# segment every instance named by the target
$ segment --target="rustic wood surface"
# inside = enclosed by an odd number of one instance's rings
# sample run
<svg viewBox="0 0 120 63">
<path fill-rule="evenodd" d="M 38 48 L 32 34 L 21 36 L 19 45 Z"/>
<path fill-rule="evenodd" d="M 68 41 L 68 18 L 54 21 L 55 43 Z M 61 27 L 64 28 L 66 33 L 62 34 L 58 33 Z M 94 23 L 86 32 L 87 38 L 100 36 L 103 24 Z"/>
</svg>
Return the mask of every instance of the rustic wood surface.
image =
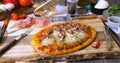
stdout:
<svg viewBox="0 0 120 63">
<path fill-rule="evenodd" d="M 76 57 L 80 57 L 80 58 L 76 60 L 84 60 L 91 59 L 91 61 L 91 62 L 95 62 L 93 61 L 92 60 L 93 59 L 98 59 L 113 58 L 111 57 L 115 58 L 120 58 L 120 50 L 117 44 L 113 41 L 111 42 L 113 42 L 113 46 L 112 51 L 107 51 L 107 45 L 105 40 L 105 36 L 103 32 L 104 25 L 103 24 L 99 18 L 95 19 L 77 19 L 73 21 L 75 21 L 84 22 L 90 25 L 91 26 L 93 26 L 97 32 L 97 36 L 95 40 L 92 44 L 85 48 L 79 51 L 72 53 L 60 56 L 58 57 L 62 57 L 62 59 L 66 57 L 66 58 L 70 58 L 67 60 L 71 60 L 70 63 L 72 60 L 73 58 L 75 61 Z M 51 57 L 46 59 L 50 59 L 53 57 L 37 52 L 36 53 L 30 44 L 32 36 L 40 29 L 35 30 L 37 29 L 34 30 L 34 31 L 30 33 L 27 37 L 23 38 L 19 43 L 7 52 L 1 57 L 0 58 L 0 63 L 6 62 L 7 63 L 11 63 L 9 62 L 14 63 L 14 62 L 18 63 L 16 62 L 21 63 L 26 63 L 25 60 L 26 61 L 31 59 L 33 60 L 37 58 L 38 59 L 42 57 Z M 92 47 L 90 46 L 95 45 L 96 41 L 95 43 L 96 40 L 101 40 L 101 44 L 99 48 L 97 49 L 92 48 Z M 0 48 L 8 43 L 14 39 L 12 38 L 16 38 L 14 37 L 7 37 L 4 44 L 2 44 Z M 54 60 L 57 59 L 55 56 Z M 97 56 L 100 54 L 101 54 L 101 56 Z M 89 63 L 89 61 L 85 61 L 87 62 Z M 26 62 L 28 63 L 32 63 L 30 62 Z M 33 63 L 37 63 L 39 62 L 35 62 Z M 112 57 L 110 56 L 111 54 L 112 56 Z M 81 56 L 82 54 L 82 58 Z M 109 55 L 110 57 L 108 57 Z M 97 55 L 94 55 L 95 54 Z M 104 61 L 105 63 L 105 60 Z"/>
<path fill-rule="evenodd" d="M 78 19 L 73 21 L 77 21 L 84 22 L 92 26 L 96 29 L 97 33 L 97 36 L 95 40 L 92 44 L 85 48 L 79 51 L 65 55 L 62 56 L 64 57 L 59 59 L 62 60 L 60 59 L 64 60 L 68 60 L 65 58 L 67 58 L 72 61 L 64 61 L 67 63 L 120 63 L 120 49 L 117 44 L 113 41 L 113 46 L 112 51 L 107 51 L 107 47 L 106 49 L 107 45 L 105 39 L 105 37 L 103 31 L 104 26 L 99 18 L 97 19 Z M 34 31 L 28 36 L 23 39 L 15 46 L 10 50 L 7 52 L 1 57 L 0 58 L 0 63 L 44 63 L 41 61 L 45 61 L 47 62 L 45 58 L 44 60 L 43 57 L 47 57 L 49 63 L 51 63 L 55 62 L 50 59 L 53 58 L 53 60 L 57 59 L 57 57 L 54 57 L 56 58 L 50 56 L 50 57 L 47 55 L 42 54 L 34 51 L 34 50 L 30 44 L 32 36 L 38 31 L 36 30 Z M 14 39 L 16 37 L 7 37 L 4 44 L 0 44 L 0 49 Z M 91 46 L 94 45 L 96 40 L 97 40 L 99 39 L 101 40 L 101 44 L 99 48 L 97 49 L 92 48 Z M 119 0 L 107 0 L 112 3 L 109 4 L 113 4 L 113 5 Z M 111 59 L 113 58 L 118 58 L 116 59 Z M 38 59 L 42 58 L 41 60 Z M 0 17 L 3 18 L 5 17 Z M 31 10 L 33 10 L 32 8 Z M 1 14 L 0 16 L 2 16 Z M 61 55 L 60 57 L 62 57 Z M 31 14 L 31 11 L 30 12 Z M 83 60 L 85 61 L 82 61 Z"/>
</svg>

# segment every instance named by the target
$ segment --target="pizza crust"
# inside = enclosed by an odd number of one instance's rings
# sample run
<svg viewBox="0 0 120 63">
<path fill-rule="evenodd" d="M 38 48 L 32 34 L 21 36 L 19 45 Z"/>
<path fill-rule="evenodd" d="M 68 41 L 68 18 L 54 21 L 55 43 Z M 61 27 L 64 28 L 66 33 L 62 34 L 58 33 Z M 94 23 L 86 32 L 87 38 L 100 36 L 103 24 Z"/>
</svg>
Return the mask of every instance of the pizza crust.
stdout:
<svg viewBox="0 0 120 63">
<path fill-rule="evenodd" d="M 60 51 L 56 51 L 52 52 L 48 51 L 47 47 L 43 52 L 42 50 L 42 52 L 49 55 L 61 55 L 70 53 L 81 50 L 82 49 L 88 46 L 92 43 L 96 36 L 96 32 L 94 28 L 84 23 L 78 22 L 65 22 L 61 23 L 56 23 L 43 29 L 42 31 L 41 29 L 38 33 L 33 36 L 31 44 L 36 51 L 41 51 L 40 47 L 42 46 L 40 42 L 42 40 L 38 38 L 39 34 L 41 34 L 41 31 L 43 32 L 42 33 L 47 32 L 49 32 L 50 29 L 51 31 L 53 27 L 58 26 L 61 24 L 75 24 L 82 25 L 80 24 L 87 26 L 89 26 L 91 31 L 90 32 L 92 33 L 90 38 L 89 38 L 81 44 L 75 43 L 73 44 L 73 48 L 68 49 L 64 49 Z M 75 44 L 77 45 L 79 46 L 75 46 Z M 54 47 L 55 49 L 55 46 L 51 46 Z M 41 36 L 41 38 L 42 38 L 42 37 Z M 71 47 L 71 44 L 70 45 Z"/>
</svg>

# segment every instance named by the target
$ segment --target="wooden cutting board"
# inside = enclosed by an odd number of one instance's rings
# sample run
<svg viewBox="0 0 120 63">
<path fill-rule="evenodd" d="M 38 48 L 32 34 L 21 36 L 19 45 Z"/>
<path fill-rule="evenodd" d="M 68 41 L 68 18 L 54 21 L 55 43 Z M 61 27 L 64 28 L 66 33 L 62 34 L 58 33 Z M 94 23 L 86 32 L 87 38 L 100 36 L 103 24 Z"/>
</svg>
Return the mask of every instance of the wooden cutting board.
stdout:
<svg viewBox="0 0 120 63">
<path fill-rule="evenodd" d="M 27 6 L 29 7 L 21 7 L 17 9 L 15 9 L 11 11 L 6 11 L 2 13 L 0 13 L 0 20 L 3 20 L 11 16 L 11 13 L 16 12 L 14 13 L 20 14 L 24 14 L 22 13 L 28 14 L 33 13 L 33 12 L 35 8 L 31 6 Z"/>
<path fill-rule="evenodd" d="M 64 55 L 59 56 L 57 57 L 61 57 L 60 59 L 66 60 L 67 57 L 67 60 L 81 60 L 92 59 L 96 59 L 111 58 L 115 58 L 120 57 L 120 50 L 117 44 L 113 41 L 111 42 L 113 42 L 113 46 L 112 51 L 107 51 L 107 44 L 105 40 L 105 36 L 103 32 L 104 26 L 102 22 L 99 18 L 95 18 L 97 19 L 76 19 L 72 21 L 75 21 L 84 22 L 91 26 L 93 26 L 97 32 L 97 36 L 95 40 L 92 44 L 85 48 L 76 52 Z M 19 43 L 7 52 L 1 57 L 0 58 L 0 63 L 4 62 L 8 63 L 12 62 L 10 63 L 17 61 L 24 61 L 32 59 L 32 61 L 35 57 L 35 59 L 38 58 L 44 58 L 42 57 L 49 59 L 47 60 L 52 59 L 54 60 L 58 58 L 54 57 L 42 54 L 42 53 L 35 52 L 31 45 L 30 46 L 31 39 L 33 35 L 37 32 L 36 28 L 32 33 L 34 33 L 34 34 L 30 34 L 26 37 L 22 39 Z M 90 47 L 93 45 L 95 45 L 96 41 L 97 40 L 101 40 L 101 44 L 99 48 L 97 49 Z M 4 45 L 8 43 L 13 40 L 14 37 L 7 37 Z M 111 55 L 113 56 L 110 56 Z"/>
</svg>

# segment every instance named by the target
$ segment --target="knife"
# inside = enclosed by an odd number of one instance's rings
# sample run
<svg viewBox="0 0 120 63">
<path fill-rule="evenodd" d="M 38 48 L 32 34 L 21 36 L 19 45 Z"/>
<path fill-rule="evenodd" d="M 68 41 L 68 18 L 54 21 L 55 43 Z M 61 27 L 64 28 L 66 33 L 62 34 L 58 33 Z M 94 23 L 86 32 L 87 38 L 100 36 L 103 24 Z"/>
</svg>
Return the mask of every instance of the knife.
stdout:
<svg viewBox="0 0 120 63">
<path fill-rule="evenodd" d="M 4 35 L 9 23 L 9 19 L 5 19 L 4 22 L 4 23 L 0 31 L 0 44 L 3 40 Z"/>
<path fill-rule="evenodd" d="M 110 51 L 111 51 L 112 47 L 112 41 L 108 31 L 110 29 L 105 26 L 104 31 L 105 36 L 107 43 L 107 50 Z"/>
<path fill-rule="evenodd" d="M 116 42 L 119 47 L 120 47 L 120 36 L 116 33 L 104 22 L 103 23 L 108 30 L 109 33 L 112 39 Z"/>
<path fill-rule="evenodd" d="M 32 30 L 32 28 L 30 28 L 23 33 L 18 36 L 12 41 L 0 50 L 0 57 L 10 49 L 14 46 L 22 39 L 28 35 Z"/>
<path fill-rule="evenodd" d="M 78 18 L 83 19 L 94 19 L 98 17 L 98 15 L 94 14 L 75 14 L 77 15 L 72 15 L 70 16 L 75 18 L 74 19 Z"/>
<path fill-rule="evenodd" d="M 111 29 L 109 29 L 109 33 L 110 33 L 112 37 L 118 45 L 120 48 L 120 36 L 117 34 Z"/>
<path fill-rule="evenodd" d="M 95 14 L 83 14 L 79 15 L 81 14 L 74 15 L 65 14 L 61 15 L 49 16 L 47 17 L 50 19 L 54 22 L 65 21 L 71 21 L 75 19 L 92 19 L 97 18 L 97 15 Z"/>
</svg>

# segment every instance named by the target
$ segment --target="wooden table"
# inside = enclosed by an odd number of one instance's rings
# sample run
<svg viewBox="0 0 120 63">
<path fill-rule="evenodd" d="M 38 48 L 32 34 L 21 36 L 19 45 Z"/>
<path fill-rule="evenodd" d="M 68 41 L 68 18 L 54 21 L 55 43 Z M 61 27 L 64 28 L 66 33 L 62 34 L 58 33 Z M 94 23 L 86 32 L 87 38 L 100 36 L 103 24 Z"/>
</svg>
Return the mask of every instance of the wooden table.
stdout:
<svg viewBox="0 0 120 63">
<path fill-rule="evenodd" d="M 13 63 L 15 62 L 18 63 L 16 62 L 21 63 L 36 63 L 44 61 L 48 62 L 61 61 L 59 60 L 65 61 L 67 61 L 65 60 L 72 62 L 70 61 L 87 60 L 91 61 L 96 59 L 100 59 L 115 58 L 120 58 L 120 49 L 117 44 L 113 41 L 112 40 L 113 46 L 112 51 L 107 51 L 107 44 L 105 40 L 105 36 L 103 32 L 104 26 L 102 22 L 99 18 L 95 18 L 97 19 L 76 19 L 72 21 L 75 21 L 84 22 L 93 27 L 94 27 L 97 32 L 97 36 L 95 40 L 92 44 L 85 48 L 76 52 L 64 55 L 58 56 L 50 56 L 39 53 L 34 51 L 34 50 L 30 44 L 32 36 L 40 29 L 36 29 L 32 32 L 26 37 L 22 39 L 19 43 L 7 52 L 1 57 L 0 58 L 0 63 L 6 62 L 7 63 Z M 97 49 L 92 48 L 92 47 L 90 46 L 95 45 L 96 41 L 97 40 L 101 40 L 101 44 L 99 48 Z M 5 43 L 1 45 L 4 45 L 8 43 L 14 39 L 12 38 L 16 38 L 14 37 L 7 37 L 5 41 L 4 41 Z M 39 60 L 37 61 L 31 61 L 29 60 Z"/>
</svg>

